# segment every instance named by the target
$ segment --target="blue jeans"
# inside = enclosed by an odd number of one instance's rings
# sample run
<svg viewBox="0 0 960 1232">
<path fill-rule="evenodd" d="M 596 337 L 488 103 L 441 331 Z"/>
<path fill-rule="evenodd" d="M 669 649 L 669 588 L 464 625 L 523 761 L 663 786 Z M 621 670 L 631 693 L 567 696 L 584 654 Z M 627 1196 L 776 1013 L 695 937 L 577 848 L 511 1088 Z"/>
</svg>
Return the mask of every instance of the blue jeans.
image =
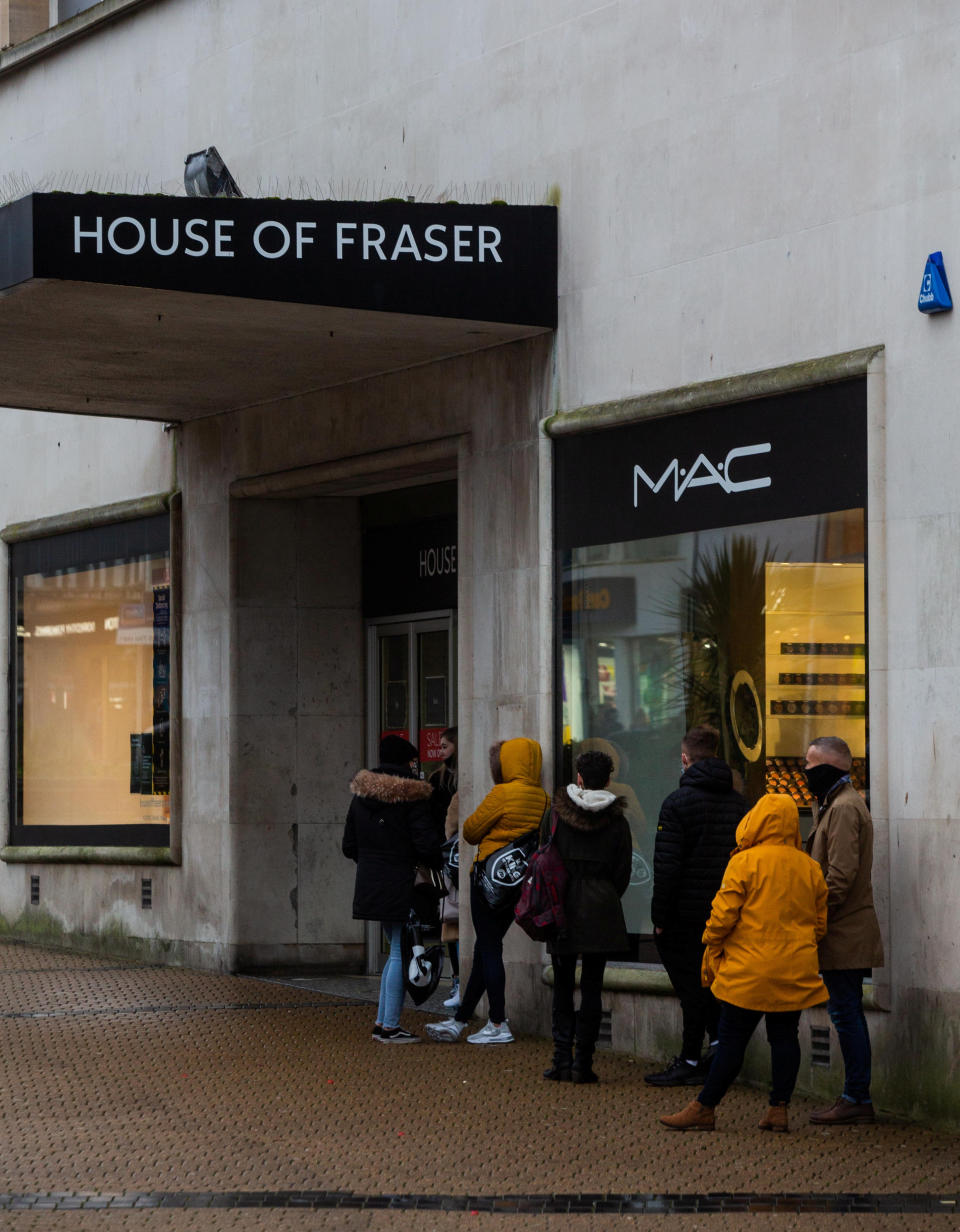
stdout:
<svg viewBox="0 0 960 1232">
<path fill-rule="evenodd" d="M 871 1063 L 872 1057 L 869 1033 L 862 1005 L 863 977 L 869 973 L 869 969 L 823 970 L 822 976 L 829 995 L 828 1012 L 837 1034 L 844 1063 L 845 1076 L 843 1098 L 854 1103 L 870 1103 Z"/>
<path fill-rule="evenodd" d="M 401 940 L 403 924 L 394 922 L 383 922 L 382 927 L 389 942 L 390 952 L 381 975 L 377 1020 L 384 1028 L 393 1028 L 399 1025 L 399 1017 L 405 994 L 401 953 Z"/>
<path fill-rule="evenodd" d="M 747 1045 L 761 1018 L 766 1018 L 766 1031 L 771 1053 L 771 1085 L 769 1099 L 771 1105 L 789 1103 L 799 1071 L 801 1056 L 798 1034 L 800 1011 L 767 1012 L 748 1010 L 722 1001 L 718 1032 L 718 1043 L 705 1084 L 697 1099 L 706 1107 L 715 1107 L 726 1093 L 741 1069 Z"/>
</svg>

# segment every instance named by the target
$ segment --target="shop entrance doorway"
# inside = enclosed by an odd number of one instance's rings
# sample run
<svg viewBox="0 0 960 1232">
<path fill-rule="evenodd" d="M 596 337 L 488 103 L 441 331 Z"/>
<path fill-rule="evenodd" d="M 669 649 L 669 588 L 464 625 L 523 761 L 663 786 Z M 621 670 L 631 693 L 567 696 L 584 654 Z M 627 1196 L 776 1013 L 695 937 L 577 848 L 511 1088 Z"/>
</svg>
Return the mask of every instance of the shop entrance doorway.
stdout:
<svg viewBox="0 0 960 1232">
<path fill-rule="evenodd" d="M 414 615 L 401 619 L 369 621 L 367 627 L 367 765 L 377 765 L 379 741 L 388 733 L 400 736 L 419 747 L 423 777 L 427 777 L 441 764 L 440 737 L 443 731 L 456 723 L 456 613 L 449 610 Z M 380 972 L 386 957 L 380 925 L 373 923 L 367 928 L 367 972 Z"/>
</svg>

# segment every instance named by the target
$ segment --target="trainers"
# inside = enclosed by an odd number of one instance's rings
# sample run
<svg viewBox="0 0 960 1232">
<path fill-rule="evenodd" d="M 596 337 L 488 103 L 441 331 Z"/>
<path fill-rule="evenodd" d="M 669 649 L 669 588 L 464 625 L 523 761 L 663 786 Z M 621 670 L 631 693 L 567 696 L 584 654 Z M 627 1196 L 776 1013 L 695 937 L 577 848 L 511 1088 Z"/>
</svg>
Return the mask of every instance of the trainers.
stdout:
<svg viewBox="0 0 960 1232">
<path fill-rule="evenodd" d="M 383 1031 L 383 1027 L 379 1024 L 374 1024 L 372 1031 L 372 1038 L 376 1040 L 382 1037 Z"/>
<path fill-rule="evenodd" d="M 466 1025 L 452 1017 L 446 1020 L 436 1023 L 428 1023 L 424 1029 L 428 1037 L 437 1042 L 454 1042 L 458 1040 Z"/>
<path fill-rule="evenodd" d="M 460 1007 L 461 1002 L 459 980 L 455 979 L 452 985 L 451 994 L 449 998 L 443 1001 L 443 1005 L 448 1008 L 456 1009 Z"/>
<path fill-rule="evenodd" d="M 702 1085 L 705 1074 L 705 1070 L 701 1067 L 701 1063 L 691 1064 L 681 1057 L 676 1055 L 663 1071 L 645 1075 L 644 1080 L 648 1084 L 661 1087 L 691 1085 Z"/>
<path fill-rule="evenodd" d="M 508 1022 L 504 1020 L 501 1024 L 495 1025 L 490 1021 L 477 1032 L 468 1037 L 468 1043 L 484 1045 L 489 1044 L 497 1044 L 514 1042 L 514 1038 L 510 1030 Z"/>
<path fill-rule="evenodd" d="M 390 1044 L 401 1044 L 416 1043 L 420 1042 L 419 1037 L 399 1026 L 392 1028 L 382 1027 L 379 1037 L 375 1037 L 380 1042 Z"/>
</svg>

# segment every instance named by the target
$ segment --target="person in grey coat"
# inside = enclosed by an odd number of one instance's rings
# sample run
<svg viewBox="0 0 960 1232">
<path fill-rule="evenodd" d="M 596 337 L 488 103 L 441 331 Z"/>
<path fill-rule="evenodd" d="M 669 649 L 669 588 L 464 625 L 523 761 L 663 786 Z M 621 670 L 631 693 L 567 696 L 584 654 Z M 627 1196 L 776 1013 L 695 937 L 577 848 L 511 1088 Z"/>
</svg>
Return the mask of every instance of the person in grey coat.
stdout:
<svg viewBox="0 0 960 1232">
<path fill-rule="evenodd" d="M 555 844 L 567 870 L 568 879 L 564 900 L 567 927 L 550 945 L 554 975 L 552 1011 L 553 1063 L 543 1076 L 549 1080 L 591 1084 L 599 1080 L 591 1066 L 602 1015 L 601 998 L 604 970 L 609 957 L 628 950 L 628 936 L 620 899 L 629 885 L 632 860 L 632 844 L 629 826 L 623 814 L 623 801 L 607 789 L 613 766 L 611 758 L 600 751 L 581 753 L 576 762 L 577 782 L 555 792 L 551 819 L 556 818 Z M 574 1011 L 574 993 L 578 955 L 581 959 L 581 1003 L 578 1015 Z"/>
</svg>

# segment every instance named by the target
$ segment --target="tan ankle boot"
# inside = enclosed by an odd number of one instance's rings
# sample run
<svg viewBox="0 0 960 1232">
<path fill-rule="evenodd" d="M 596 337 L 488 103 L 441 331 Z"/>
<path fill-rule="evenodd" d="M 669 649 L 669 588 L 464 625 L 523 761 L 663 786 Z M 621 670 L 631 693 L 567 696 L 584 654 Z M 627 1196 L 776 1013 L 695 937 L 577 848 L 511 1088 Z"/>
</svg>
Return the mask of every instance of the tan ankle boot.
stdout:
<svg viewBox="0 0 960 1232">
<path fill-rule="evenodd" d="M 714 1109 L 703 1105 L 694 1099 L 678 1113 L 660 1118 L 660 1122 L 667 1127 L 676 1130 L 696 1130 L 711 1131 L 715 1129 Z"/>
<path fill-rule="evenodd" d="M 788 1116 L 788 1106 L 784 1104 L 768 1106 L 765 1115 L 758 1125 L 761 1130 L 784 1133 L 789 1131 Z"/>
</svg>

